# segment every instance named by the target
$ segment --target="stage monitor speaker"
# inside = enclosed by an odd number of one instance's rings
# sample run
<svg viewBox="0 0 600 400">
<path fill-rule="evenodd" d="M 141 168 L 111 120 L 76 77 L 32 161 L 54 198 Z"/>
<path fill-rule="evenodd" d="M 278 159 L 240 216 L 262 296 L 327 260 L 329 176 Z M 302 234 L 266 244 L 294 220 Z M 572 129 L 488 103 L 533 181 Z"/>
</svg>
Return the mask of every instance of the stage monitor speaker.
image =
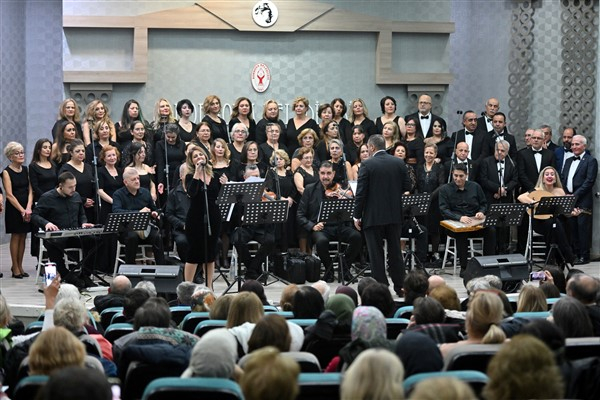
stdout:
<svg viewBox="0 0 600 400">
<path fill-rule="evenodd" d="M 494 275 L 499 277 L 503 283 L 503 289 L 506 291 L 513 291 L 515 286 L 523 280 L 527 281 L 529 279 L 527 262 L 524 256 L 520 254 L 508 254 L 504 255 L 499 255 L 475 257 L 469 260 L 464 276 L 463 281 L 465 285 L 470 279 L 487 275 Z"/>
<path fill-rule="evenodd" d="M 178 265 L 131 265 L 125 264 L 120 266 L 118 273 L 128 277 L 134 286 L 139 282 L 143 280 L 152 281 L 156 287 L 157 293 L 173 294 L 176 293 L 176 288 L 183 280 L 183 275 L 182 268 Z"/>
</svg>

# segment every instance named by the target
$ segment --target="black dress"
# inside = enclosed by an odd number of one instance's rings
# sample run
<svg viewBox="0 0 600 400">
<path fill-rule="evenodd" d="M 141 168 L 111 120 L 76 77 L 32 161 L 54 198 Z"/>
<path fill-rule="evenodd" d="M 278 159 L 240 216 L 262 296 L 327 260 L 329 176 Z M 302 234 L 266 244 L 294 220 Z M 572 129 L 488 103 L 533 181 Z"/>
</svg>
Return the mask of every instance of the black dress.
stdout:
<svg viewBox="0 0 600 400">
<path fill-rule="evenodd" d="M 231 142 L 230 141 L 227 124 L 223 119 L 219 117 L 219 122 L 214 121 L 209 115 L 205 115 L 202 121 L 207 122 L 210 126 L 212 135 L 211 136 L 212 140 L 219 138 L 223 139 L 227 143 Z"/>
<path fill-rule="evenodd" d="M 286 176 L 279 176 L 279 187 L 281 197 L 291 197 L 294 201 L 293 205 L 288 210 L 288 217 L 285 223 L 281 224 L 276 224 L 276 237 L 279 238 L 278 243 L 279 248 L 286 253 L 291 243 L 295 242 L 296 220 L 297 205 L 299 201 L 298 193 L 293 178 L 293 174 L 290 170 L 286 170 Z M 272 169 L 269 169 L 266 175 L 265 182 L 267 190 L 277 193 L 277 183 L 275 176 L 276 172 Z"/>
<path fill-rule="evenodd" d="M 94 207 L 84 207 L 84 209 L 88 223 L 96 223 L 96 212 L 97 202 L 95 181 L 91 165 L 83 162 L 83 172 L 81 172 L 68 163 L 63 165 L 59 172 L 59 176 L 64 172 L 71 172 L 74 176 L 77 182 L 76 191 L 81 195 L 84 205 L 88 198 L 94 200 Z"/>
<path fill-rule="evenodd" d="M 106 168 L 107 167 L 103 166 L 98 168 L 99 188 L 103 190 L 106 194 L 112 198 L 115 191 L 123 186 L 123 179 L 122 175 L 123 171 L 119 168 L 117 168 L 117 176 L 112 176 Z M 105 224 L 109 214 L 112 212 L 112 204 L 105 201 L 101 199 L 101 215 L 99 223 Z"/>
<path fill-rule="evenodd" d="M 148 173 L 149 174 L 141 174 L 139 175 L 140 179 L 140 187 L 147 189 L 149 191 L 151 191 L 151 182 L 153 181 L 152 176 L 152 175 Z"/>
<path fill-rule="evenodd" d="M 181 140 L 187 143 L 188 142 L 192 141 L 196 136 L 196 132 L 197 126 L 196 124 L 192 122 L 192 128 L 190 132 L 186 131 L 178 122 L 178 135 Z"/>
<path fill-rule="evenodd" d="M 44 168 L 40 166 L 35 162 L 29 165 L 29 179 L 32 187 L 34 204 L 38 201 L 42 194 L 46 193 L 47 191 L 52 190 L 57 186 L 57 177 L 58 177 L 56 164 L 51 161 L 51 168 Z"/>
<path fill-rule="evenodd" d="M 319 181 L 319 178 L 317 173 L 317 169 L 313 169 L 314 175 L 309 174 L 302 166 L 300 166 L 296 169 L 295 174 L 299 174 L 302 176 L 303 180 L 303 186 L 305 189 L 308 185 Z"/>
<path fill-rule="evenodd" d="M 378 117 L 375 122 L 376 129 L 378 134 L 383 134 L 383 128 L 384 124 L 382 121 L 381 117 Z M 395 116 L 397 117 L 393 119 L 393 123 L 394 121 L 399 128 L 399 126 L 398 122 L 400 117 L 399 116 Z"/>
<path fill-rule="evenodd" d="M 417 137 L 410 141 L 406 141 L 407 152 L 406 159 L 416 158 L 417 161 L 416 164 L 422 164 L 424 161 L 424 141 L 422 137 Z"/>
<path fill-rule="evenodd" d="M 221 218 L 218 206 L 216 202 L 221 185 L 218 179 L 213 177 L 207 187 L 208 209 L 208 214 L 211 225 L 211 235 L 208 235 L 207 224 L 205 220 L 206 210 L 203 182 L 197 179 L 193 179 L 193 174 L 186 175 L 186 183 L 188 195 L 191 199 L 190 206 L 186 219 L 185 232 L 190 246 L 187 257 L 187 262 L 194 263 L 205 263 L 214 262 L 218 253 L 218 240 L 221 230 Z"/>
<path fill-rule="evenodd" d="M 228 143 L 228 145 L 227 145 L 230 151 L 230 160 L 235 161 L 239 163 L 241 163 L 241 151 L 238 151 L 233 144 L 234 143 Z"/>
<path fill-rule="evenodd" d="M 246 140 L 249 141 L 256 141 L 256 129 L 257 125 L 255 121 L 253 119 L 249 119 L 248 136 Z M 234 125 L 241 122 L 236 116 L 235 118 L 231 119 L 228 124 L 229 132 L 231 132 L 233 128 Z M 283 132 L 283 130 L 280 131 Z"/>
<path fill-rule="evenodd" d="M 23 166 L 21 172 L 16 172 L 9 167 L 5 168 L 9 176 L 12 188 L 12 193 L 22 207 L 26 209 L 29 192 L 29 177 L 27 167 Z M 6 201 L 5 222 L 6 233 L 27 233 L 31 231 L 31 224 L 23 221 L 23 218 L 20 211 L 16 208 L 8 201 Z"/>
<path fill-rule="evenodd" d="M 167 186 L 167 179 L 169 184 L 169 190 L 176 187 L 179 176 L 179 168 L 182 163 L 185 162 L 185 145 L 182 140 L 178 140 L 175 144 L 167 144 L 166 156 L 168 160 L 169 173 L 167 178 L 165 168 L 166 170 L 165 153 L 165 142 L 161 141 L 156 144 L 155 153 L 157 183 L 162 183 L 166 190 Z"/>
<path fill-rule="evenodd" d="M 353 142 L 352 135 L 353 131 L 352 128 L 353 124 L 350 123 L 347 119 L 342 117 L 340 121 L 338 123 L 338 130 L 341 138 L 344 144 L 352 143 Z"/>
<path fill-rule="evenodd" d="M 293 154 L 296 149 L 300 146 L 297 137 L 304 129 L 311 128 L 319 135 L 320 131 L 319 125 L 317 123 L 314 119 L 310 118 L 303 124 L 299 127 L 295 126 L 293 117 L 288 121 L 287 128 L 285 134 L 284 144 L 285 144 L 288 150 L 288 154 Z"/>
</svg>

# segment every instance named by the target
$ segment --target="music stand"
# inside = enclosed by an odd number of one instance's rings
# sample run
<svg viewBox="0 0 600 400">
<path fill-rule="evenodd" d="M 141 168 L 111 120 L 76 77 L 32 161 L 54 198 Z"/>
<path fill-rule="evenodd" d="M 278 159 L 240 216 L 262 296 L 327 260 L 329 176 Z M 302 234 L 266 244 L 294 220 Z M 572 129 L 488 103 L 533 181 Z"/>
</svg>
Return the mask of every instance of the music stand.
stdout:
<svg viewBox="0 0 600 400">
<path fill-rule="evenodd" d="M 110 213 L 105 226 L 104 227 L 104 233 L 121 233 L 131 231 L 143 231 L 147 229 L 150 222 L 150 212 L 138 212 L 134 211 L 132 212 L 114 213 Z"/>
<path fill-rule="evenodd" d="M 551 197 L 545 197 L 541 198 L 535 210 L 535 215 L 551 215 L 552 219 L 552 242 L 545 261 L 544 268 L 546 268 L 551 257 L 553 249 L 556 251 L 564 262 L 567 269 L 570 270 L 569 266 L 556 242 L 555 236 L 556 234 L 555 230 L 557 222 L 556 219 L 561 214 L 569 214 L 572 212 L 576 200 L 574 196 L 553 196 Z"/>
<path fill-rule="evenodd" d="M 354 198 L 349 199 L 332 199 L 321 202 L 317 223 L 339 223 L 349 221 L 351 222 L 355 204 Z M 345 284 L 344 269 L 344 263 L 342 251 L 338 251 L 338 260 L 340 279 L 342 285 L 349 285 L 368 268 L 361 269 L 358 275 L 353 277 L 351 275 Z M 325 271 L 325 275 L 328 275 L 333 270 L 333 264 Z"/>
<path fill-rule="evenodd" d="M 431 197 L 431 193 L 421 193 L 423 194 L 405 195 L 402 196 L 402 201 L 404 217 L 406 219 L 412 219 L 412 220 L 420 234 L 422 233 L 417 220 L 416 221 L 416 216 L 427 215 L 429 208 Z M 408 233 L 410 241 L 409 249 L 408 249 L 404 258 L 405 264 L 407 259 L 409 260 L 409 268 L 412 270 L 415 266 L 415 261 L 418 268 L 422 270 L 428 276 L 429 276 L 422 263 L 415 254 L 415 239 L 413 236 L 413 228 L 409 225 Z"/>
</svg>

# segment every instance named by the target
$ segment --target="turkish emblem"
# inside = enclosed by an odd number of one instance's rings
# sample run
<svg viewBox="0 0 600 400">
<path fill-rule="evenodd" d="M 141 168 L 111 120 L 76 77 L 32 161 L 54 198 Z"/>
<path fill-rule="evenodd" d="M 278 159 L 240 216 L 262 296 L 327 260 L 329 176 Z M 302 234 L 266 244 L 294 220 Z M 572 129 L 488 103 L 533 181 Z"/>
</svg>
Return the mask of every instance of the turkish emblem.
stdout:
<svg viewBox="0 0 600 400">
<path fill-rule="evenodd" d="M 253 87 L 255 91 L 261 93 L 265 92 L 268 88 L 271 80 L 271 74 L 269 68 L 266 64 L 262 63 L 257 63 L 254 67 L 251 73 L 251 82 Z"/>
</svg>

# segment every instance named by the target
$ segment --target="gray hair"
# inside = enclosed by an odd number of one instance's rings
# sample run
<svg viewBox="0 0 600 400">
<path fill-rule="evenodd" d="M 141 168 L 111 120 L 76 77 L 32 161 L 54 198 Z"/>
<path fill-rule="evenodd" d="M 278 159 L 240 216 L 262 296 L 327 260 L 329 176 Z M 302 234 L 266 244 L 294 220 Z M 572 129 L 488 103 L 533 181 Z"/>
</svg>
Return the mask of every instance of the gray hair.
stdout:
<svg viewBox="0 0 600 400">
<path fill-rule="evenodd" d="M 508 153 L 510 149 L 510 144 L 508 141 L 504 140 L 497 140 L 495 144 L 495 150 L 498 150 L 498 146 L 501 145 L 505 148 L 506 152 Z"/>
<path fill-rule="evenodd" d="M 141 289 L 145 290 L 149 293 L 150 297 L 157 297 L 157 291 L 155 285 L 152 281 L 145 280 L 141 280 L 143 281 L 138 282 L 135 287 L 137 289 Z"/>
<path fill-rule="evenodd" d="M 192 296 L 197 288 L 197 284 L 187 281 L 183 281 L 176 287 L 177 298 L 180 304 L 187 305 L 192 305 Z"/>
<path fill-rule="evenodd" d="M 81 301 L 81 296 L 79 291 L 77 287 L 71 284 L 65 283 L 61 283 L 58 293 L 56 297 L 56 302 L 65 299 L 71 299 Z"/>
<path fill-rule="evenodd" d="M 317 289 L 323 298 L 325 304 L 328 301 L 331 289 L 330 285 L 326 282 L 324 280 L 320 280 L 312 284 L 313 288 Z"/>
<path fill-rule="evenodd" d="M 478 277 L 474 278 L 467 282 L 466 287 L 468 293 L 471 294 L 475 293 L 476 291 L 493 289 L 502 290 L 502 282 L 500 278 L 494 275 L 486 275 L 482 277 Z"/>
<path fill-rule="evenodd" d="M 82 331 L 83 327 L 88 320 L 87 311 L 85 307 L 81 301 L 70 298 L 64 298 L 56 303 L 53 314 L 55 326 L 60 326 L 65 328 L 74 334 Z"/>
</svg>

